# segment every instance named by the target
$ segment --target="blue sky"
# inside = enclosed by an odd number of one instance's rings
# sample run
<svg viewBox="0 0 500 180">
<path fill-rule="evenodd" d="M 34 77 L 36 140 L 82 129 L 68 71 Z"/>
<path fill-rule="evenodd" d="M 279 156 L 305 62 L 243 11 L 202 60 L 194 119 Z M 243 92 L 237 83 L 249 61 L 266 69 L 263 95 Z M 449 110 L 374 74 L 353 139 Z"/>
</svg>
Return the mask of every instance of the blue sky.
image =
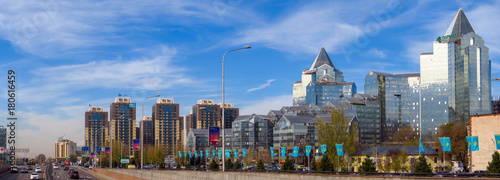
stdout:
<svg viewBox="0 0 500 180">
<path fill-rule="evenodd" d="M 432 51 L 432 41 L 437 37 L 443 35 L 459 8 L 463 8 L 477 34 L 481 35 L 490 49 L 490 58 L 492 62 L 492 77 L 500 77 L 500 36 L 496 33 L 500 26 L 500 3 L 493 1 L 287 1 L 245 1 L 241 0 L 177 1 L 74 1 L 49 0 L 45 1 L 0 1 L 0 70 L 7 74 L 8 69 L 13 68 L 17 71 L 19 128 L 17 147 L 31 148 L 30 156 L 41 153 L 54 157 L 54 142 L 63 135 L 83 146 L 84 141 L 84 113 L 89 106 L 103 106 L 107 111 L 117 94 L 127 94 L 140 107 L 143 97 L 159 94 L 164 98 L 174 98 L 175 102 L 180 104 L 182 115 L 188 114 L 191 107 L 199 99 L 213 99 L 221 103 L 221 59 L 225 51 L 247 45 L 253 48 L 229 53 L 226 57 L 226 102 L 235 104 L 243 114 L 264 114 L 273 109 L 292 104 L 292 84 L 300 78 L 301 72 L 312 64 L 321 47 L 325 47 L 336 68 L 344 72 L 345 80 L 356 82 L 358 92 L 363 92 L 364 78 L 369 71 L 400 73 L 419 72 L 419 56 L 421 52 Z M 145 102 L 145 115 L 150 115 L 154 99 Z M 500 95 L 497 83 L 493 83 L 492 93 L 495 97 Z M 5 125 L 6 111 L 1 111 L 0 116 Z M 6 102 L 6 93 L 2 94 L 0 101 Z M 1 85 L 0 90 L 6 92 L 6 87 Z"/>
</svg>

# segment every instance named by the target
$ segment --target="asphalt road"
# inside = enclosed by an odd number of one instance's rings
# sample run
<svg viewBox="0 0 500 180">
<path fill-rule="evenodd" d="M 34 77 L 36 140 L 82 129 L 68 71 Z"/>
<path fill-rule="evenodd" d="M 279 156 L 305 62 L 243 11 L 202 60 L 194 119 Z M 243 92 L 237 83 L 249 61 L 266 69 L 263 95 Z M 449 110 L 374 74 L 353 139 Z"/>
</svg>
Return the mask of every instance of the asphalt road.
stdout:
<svg viewBox="0 0 500 180">
<path fill-rule="evenodd" d="M 47 165 L 43 166 L 32 166 L 33 170 L 29 170 L 29 172 L 27 173 L 10 173 L 10 171 L 5 172 L 0 174 L 0 180 L 29 180 L 30 178 L 30 174 L 35 171 L 34 170 L 37 167 L 41 167 L 43 171 L 42 173 L 38 173 L 40 178 L 45 180 L 45 172 L 47 172 Z M 90 169 L 82 167 L 83 166 L 70 166 L 70 168 L 72 168 L 78 171 L 79 171 L 80 179 L 92 180 L 96 180 L 99 179 L 89 174 Z M 64 171 L 63 168 L 59 168 L 54 170 L 54 179 L 57 180 L 65 180 L 70 179 L 70 175 L 68 171 Z M 18 166 L 19 171 L 23 168 L 28 166 Z"/>
</svg>

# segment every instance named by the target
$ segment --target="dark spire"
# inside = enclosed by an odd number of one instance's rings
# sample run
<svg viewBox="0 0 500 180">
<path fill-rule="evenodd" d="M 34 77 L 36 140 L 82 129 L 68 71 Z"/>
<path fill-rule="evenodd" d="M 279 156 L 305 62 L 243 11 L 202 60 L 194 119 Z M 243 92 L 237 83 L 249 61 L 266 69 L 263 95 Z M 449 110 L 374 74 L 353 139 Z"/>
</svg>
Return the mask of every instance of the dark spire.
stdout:
<svg viewBox="0 0 500 180">
<path fill-rule="evenodd" d="M 451 35 L 456 34 L 458 38 L 459 37 L 463 36 L 463 35 L 474 31 L 471 25 L 462 9 L 463 8 L 460 8 L 457 13 L 455 17 L 447 30 L 444 35 Z"/>
<path fill-rule="evenodd" d="M 312 65 L 310 69 L 313 69 L 319 67 L 324 64 L 326 64 L 334 68 L 335 68 L 324 47 L 322 47 L 315 60 Z"/>
</svg>

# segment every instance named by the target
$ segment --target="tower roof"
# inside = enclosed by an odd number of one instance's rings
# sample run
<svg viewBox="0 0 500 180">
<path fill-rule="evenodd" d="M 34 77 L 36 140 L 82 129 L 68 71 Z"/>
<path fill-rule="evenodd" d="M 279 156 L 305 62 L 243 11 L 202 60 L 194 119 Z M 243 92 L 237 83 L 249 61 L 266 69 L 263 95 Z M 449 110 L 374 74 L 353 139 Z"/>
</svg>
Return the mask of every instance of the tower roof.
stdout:
<svg viewBox="0 0 500 180">
<path fill-rule="evenodd" d="M 331 67 L 335 68 L 325 49 L 322 47 L 315 60 L 312 65 L 310 69 L 314 69 L 319 67 L 324 64 L 330 65 Z"/>
<path fill-rule="evenodd" d="M 460 8 L 457 13 L 455 17 L 451 23 L 449 27 L 445 33 L 445 37 L 447 35 L 451 35 L 455 34 L 459 37 L 461 37 L 463 35 L 474 31 L 471 25 L 462 9 L 463 8 Z"/>
</svg>

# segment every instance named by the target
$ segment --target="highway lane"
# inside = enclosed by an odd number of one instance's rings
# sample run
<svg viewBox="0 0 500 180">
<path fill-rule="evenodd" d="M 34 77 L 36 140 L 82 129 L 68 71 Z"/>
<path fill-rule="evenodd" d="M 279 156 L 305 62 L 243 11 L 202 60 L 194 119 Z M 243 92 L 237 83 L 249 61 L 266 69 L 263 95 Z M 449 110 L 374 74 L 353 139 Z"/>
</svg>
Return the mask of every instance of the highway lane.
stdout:
<svg viewBox="0 0 500 180">
<path fill-rule="evenodd" d="M 82 167 L 83 166 L 68 166 L 72 169 L 74 169 L 78 171 L 79 173 L 79 178 L 81 179 L 92 180 L 96 180 L 99 179 L 93 176 L 89 173 L 90 169 Z M 55 173 L 54 179 L 59 180 L 65 180 L 70 179 L 70 175 L 68 171 L 64 171 L 63 168 L 58 168 L 60 169 L 54 170 L 54 175 Z"/>
<path fill-rule="evenodd" d="M 5 172 L 0 174 L 0 179 L 5 180 L 26 180 L 30 179 L 30 175 L 34 172 L 36 167 L 41 167 L 43 172 L 42 173 L 38 173 L 40 178 L 42 180 L 45 174 L 43 173 L 47 171 L 46 170 L 47 166 L 33 166 L 33 170 L 29 170 L 29 172 L 27 173 L 20 173 L 20 170 L 23 168 L 27 168 L 27 166 L 18 166 L 19 173 L 10 173 L 10 171 Z"/>
</svg>

